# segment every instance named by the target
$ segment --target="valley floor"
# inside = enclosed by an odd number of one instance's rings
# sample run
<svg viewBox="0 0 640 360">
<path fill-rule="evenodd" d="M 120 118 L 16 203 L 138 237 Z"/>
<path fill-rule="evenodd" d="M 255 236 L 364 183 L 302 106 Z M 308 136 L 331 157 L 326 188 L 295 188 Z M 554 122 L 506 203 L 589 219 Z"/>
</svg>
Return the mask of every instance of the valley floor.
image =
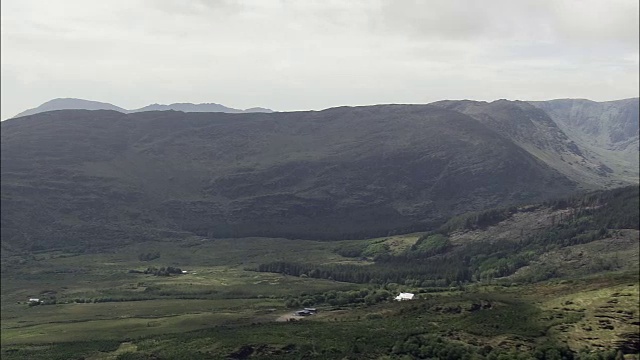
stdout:
<svg viewBox="0 0 640 360">
<path fill-rule="evenodd" d="M 583 358 L 609 354 L 637 358 L 639 319 L 638 303 L 639 291 L 637 271 L 626 270 L 556 279 L 530 284 L 495 281 L 435 289 L 412 284 L 356 284 L 309 277 L 252 271 L 253 266 L 274 259 L 304 261 L 319 264 L 355 264 L 366 267 L 372 264 L 370 259 L 339 256 L 334 250 L 344 243 L 255 238 L 212 241 L 194 238 L 191 243 L 143 243 L 101 254 L 70 254 L 59 252 L 44 252 L 30 256 L 14 255 L 3 259 L 2 286 L 2 359 L 64 359 L 81 356 L 88 359 L 305 358 L 377 358 L 428 357 L 429 351 L 469 358 L 487 358 L 559 351 L 583 352 Z M 365 245 L 386 243 L 388 251 L 403 251 L 418 239 L 418 234 L 380 239 L 356 240 Z M 318 315 L 277 322 L 302 307 L 311 298 L 317 299 Z M 148 267 L 179 267 L 187 273 L 164 276 L 143 273 Z M 400 291 L 416 292 L 416 300 L 397 302 L 388 298 Z M 28 298 L 40 298 L 43 304 L 30 307 Z M 152 260 L 139 260 L 149 253 L 160 255 Z"/>
</svg>

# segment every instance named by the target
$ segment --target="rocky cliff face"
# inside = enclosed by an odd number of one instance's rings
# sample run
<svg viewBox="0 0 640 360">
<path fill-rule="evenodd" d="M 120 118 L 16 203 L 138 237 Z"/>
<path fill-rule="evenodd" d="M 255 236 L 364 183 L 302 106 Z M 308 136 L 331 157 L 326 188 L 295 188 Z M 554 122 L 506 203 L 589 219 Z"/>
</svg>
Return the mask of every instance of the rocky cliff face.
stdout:
<svg viewBox="0 0 640 360">
<path fill-rule="evenodd" d="M 634 98 L 615 101 L 597 102 L 581 99 L 564 99 L 530 103 L 544 110 L 562 127 L 569 133 L 585 137 L 603 147 L 613 150 L 619 149 L 630 142 L 638 139 L 639 125 L 639 107 L 640 99 Z"/>
<path fill-rule="evenodd" d="M 474 118 L 511 141 L 548 165 L 587 188 L 596 188 L 604 186 L 617 186 L 622 178 L 619 174 L 614 173 L 602 160 L 578 144 L 577 140 L 572 139 L 545 111 L 526 102 L 516 101 L 498 100 L 490 103 L 473 101 L 445 101 L 434 103 L 434 105 L 464 113 Z"/>
<path fill-rule="evenodd" d="M 640 98 L 635 98 L 604 102 L 597 102 L 581 99 L 565 99 L 537 102 L 531 102 L 531 104 L 545 111 L 572 140 L 592 154 L 597 159 L 626 181 L 637 183 L 639 171 L 639 110 Z"/>
</svg>

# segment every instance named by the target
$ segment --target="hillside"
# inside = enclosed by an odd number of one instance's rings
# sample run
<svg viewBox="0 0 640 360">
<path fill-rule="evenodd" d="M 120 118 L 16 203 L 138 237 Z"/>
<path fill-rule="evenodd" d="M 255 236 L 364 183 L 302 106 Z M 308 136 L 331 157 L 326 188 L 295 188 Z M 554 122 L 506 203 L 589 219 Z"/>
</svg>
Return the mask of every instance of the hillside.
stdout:
<svg viewBox="0 0 640 360">
<path fill-rule="evenodd" d="M 461 112 L 473 117 L 495 131 L 512 141 L 525 150 L 551 167 L 587 188 L 613 187 L 634 181 L 629 175 L 627 167 L 618 167 L 614 170 L 609 167 L 611 162 L 589 151 L 585 141 L 574 139 L 567 134 L 568 128 L 560 126 L 560 122 L 553 118 L 543 110 L 526 102 L 501 100 L 490 102 L 466 101 L 442 101 L 433 104 L 449 109 Z M 610 123 L 623 125 L 629 121 L 625 117 L 611 115 Z M 637 134 L 635 138 L 637 144 Z"/>
<path fill-rule="evenodd" d="M 637 182 L 639 171 L 639 98 L 634 98 L 614 101 L 598 102 L 582 99 L 562 99 L 546 101 L 531 102 L 531 104 L 545 111 L 574 142 L 591 153 L 596 158 L 610 167 L 612 171 L 632 182 Z"/>
<path fill-rule="evenodd" d="M 341 255 L 361 260 L 373 260 L 367 266 L 348 264 L 334 264 L 327 266 L 292 262 L 271 261 L 258 267 L 259 271 L 277 272 L 295 275 L 306 273 L 310 276 L 359 283 L 413 283 L 425 286 L 445 286 L 462 282 L 491 281 L 498 278 L 502 281 L 537 282 L 553 278 L 586 275 L 613 270 L 638 271 L 638 231 L 640 227 L 638 213 L 639 187 L 632 186 L 591 193 L 527 206 L 492 209 L 451 218 L 443 226 L 415 238 L 410 246 L 398 251 L 392 247 L 393 237 L 382 238 L 378 241 L 337 245 L 336 252 Z"/>
<path fill-rule="evenodd" d="M 315 112 L 248 114 L 153 112 L 126 114 L 113 111 L 57 111 L 2 122 L 2 248 L 29 249 L 64 247 L 92 248 L 152 239 L 182 237 L 188 233 L 217 237 L 261 236 L 330 239 L 361 237 L 434 227 L 452 215 L 498 206 L 537 201 L 575 191 L 576 184 L 470 116 L 433 106 L 388 105 L 350 108 L 344 107 Z"/>
<path fill-rule="evenodd" d="M 211 239 L 190 235 L 182 241 L 140 241 L 105 251 L 84 253 L 55 250 L 2 254 L 2 340 L 0 352 L 3 359 L 232 359 L 421 358 L 472 359 L 637 359 L 640 352 L 638 257 L 640 253 L 638 213 L 639 187 L 632 186 L 560 198 L 546 202 L 486 210 L 454 217 L 434 231 L 357 240 L 328 241 L 269 238 Z M 314 307 L 315 314 L 305 317 L 294 315 L 301 307 Z M 412 301 L 393 300 L 401 291 L 415 294 Z M 37 295 L 39 302 L 26 301 Z"/>
</svg>

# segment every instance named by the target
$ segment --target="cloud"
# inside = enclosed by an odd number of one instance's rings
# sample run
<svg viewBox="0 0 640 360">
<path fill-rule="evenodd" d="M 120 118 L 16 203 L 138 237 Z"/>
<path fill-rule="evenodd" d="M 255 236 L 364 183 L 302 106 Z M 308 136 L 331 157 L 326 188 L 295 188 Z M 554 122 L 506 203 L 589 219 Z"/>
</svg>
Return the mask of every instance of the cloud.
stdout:
<svg viewBox="0 0 640 360">
<path fill-rule="evenodd" d="M 614 0 L 610 1 L 588 0 L 497 0 L 481 1 L 477 0 L 459 1 L 435 0 L 427 1 L 411 0 L 403 1 L 383 0 L 376 10 L 371 12 L 371 27 L 382 33 L 398 33 L 424 40 L 435 39 L 446 39 L 462 41 L 478 40 L 510 40 L 542 42 L 567 42 L 568 46 L 579 44 L 596 46 L 604 42 L 623 43 L 638 48 L 638 2 L 633 0 Z"/>
<path fill-rule="evenodd" d="M 638 95 L 638 2 L 631 0 L 594 1 L 553 0 L 429 1 L 358 1 L 228 0 L 183 2 L 172 0 L 114 0 L 105 2 L 24 0 L 2 0 L 2 119 L 56 97 L 85 97 L 133 108 L 156 102 L 218 102 L 234 107 L 264 106 L 284 110 L 318 109 L 331 106 L 396 102 L 425 102 L 448 98 L 471 98 L 489 100 L 496 98 L 586 97 L 602 100 Z"/>
<path fill-rule="evenodd" d="M 555 32 L 561 40 L 571 44 L 598 46 L 604 43 L 622 44 L 638 51 L 639 34 L 638 30 L 640 5 L 638 1 L 622 0 L 601 1 L 593 0 L 581 1 L 575 0 L 551 1 L 550 8 L 550 16 Z"/>
</svg>

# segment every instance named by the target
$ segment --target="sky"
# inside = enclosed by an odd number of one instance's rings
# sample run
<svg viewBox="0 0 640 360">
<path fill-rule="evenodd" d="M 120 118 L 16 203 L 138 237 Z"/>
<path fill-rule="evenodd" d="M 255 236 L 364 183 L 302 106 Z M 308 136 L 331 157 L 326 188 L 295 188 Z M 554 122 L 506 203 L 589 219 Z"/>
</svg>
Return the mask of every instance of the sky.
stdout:
<svg viewBox="0 0 640 360">
<path fill-rule="evenodd" d="M 107 102 L 132 110 L 152 103 L 215 102 L 236 108 L 265 107 L 281 111 L 320 109 L 337 106 L 391 103 L 426 103 L 446 99 L 468 99 L 489 101 L 498 99 L 543 100 L 558 98 L 588 98 L 598 102 L 639 96 L 639 0 L 373 0 L 369 1 L 219 0 L 116 0 L 102 1 L 58 0 L 1 0 L 1 113 L 2 120 L 54 98 L 71 97 Z"/>
</svg>

